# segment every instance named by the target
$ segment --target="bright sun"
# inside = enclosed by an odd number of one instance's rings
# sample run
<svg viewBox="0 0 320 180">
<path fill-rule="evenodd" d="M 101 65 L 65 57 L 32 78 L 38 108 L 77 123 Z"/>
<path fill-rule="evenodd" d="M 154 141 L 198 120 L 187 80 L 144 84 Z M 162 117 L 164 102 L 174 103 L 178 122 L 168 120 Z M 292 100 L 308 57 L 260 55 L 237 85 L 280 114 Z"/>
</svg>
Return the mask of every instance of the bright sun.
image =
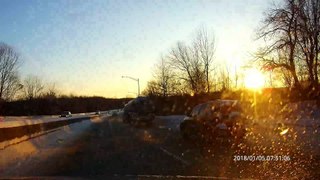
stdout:
<svg viewBox="0 0 320 180">
<path fill-rule="evenodd" d="M 254 89 L 256 90 L 261 88 L 263 87 L 265 83 L 265 79 L 262 73 L 256 69 L 250 69 L 246 71 L 245 78 L 245 85 L 247 88 Z"/>
</svg>

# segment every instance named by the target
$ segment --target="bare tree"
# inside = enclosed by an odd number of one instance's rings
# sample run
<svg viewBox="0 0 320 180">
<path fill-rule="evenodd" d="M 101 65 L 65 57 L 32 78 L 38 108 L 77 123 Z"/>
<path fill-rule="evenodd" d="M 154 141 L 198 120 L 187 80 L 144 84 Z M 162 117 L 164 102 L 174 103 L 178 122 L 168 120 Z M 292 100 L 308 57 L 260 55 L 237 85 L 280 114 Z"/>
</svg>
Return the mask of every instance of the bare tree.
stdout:
<svg viewBox="0 0 320 180">
<path fill-rule="evenodd" d="M 177 42 L 175 46 L 171 48 L 167 56 L 161 58 L 161 61 L 157 65 L 155 74 L 154 81 L 150 82 L 149 87 L 150 90 L 156 90 L 161 91 L 161 96 L 166 96 L 171 94 L 190 93 L 192 94 L 209 93 L 211 90 L 212 83 L 210 74 L 213 69 L 212 65 L 215 51 L 215 40 L 213 36 L 210 36 L 204 28 L 201 28 L 197 33 L 192 43 L 190 44 L 186 44 L 182 42 Z"/>
<path fill-rule="evenodd" d="M 24 81 L 24 96 L 25 98 L 30 100 L 31 99 L 36 98 L 40 96 L 44 88 L 44 86 L 42 82 L 37 76 L 30 75 L 26 77 Z"/>
<path fill-rule="evenodd" d="M 234 69 L 234 88 L 237 89 L 238 88 L 239 78 L 238 68 L 235 66 Z"/>
<path fill-rule="evenodd" d="M 161 91 L 160 93 L 157 82 L 153 80 L 152 80 L 147 83 L 147 87 L 143 90 L 142 94 L 148 96 L 156 96 L 161 95 Z"/>
<path fill-rule="evenodd" d="M 189 89 L 191 93 L 196 94 L 200 93 L 205 92 L 206 86 L 205 73 L 203 63 L 202 63 L 200 58 L 198 58 L 199 56 L 198 51 L 197 51 L 181 42 L 178 42 L 175 48 L 172 48 L 168 56 L 169 62 L 170 60 L 170 64 L 177 72 L 177 74 L 180 79 L 185 82 L 186 86 L 187 86 L 186 89 Z"/>
<path fill-rule="evenodd" d="M 193 47 L 195 52 L 196 52 L 196 58 L 200 58 L 202 63 L 204 67 L 204 71 L 206 83 L 206 88 L 208 93 L 210 92 L 211 88 L 210 77 L 210 73 L 213 69 L 212 70 L 212 66 L 215 50 L 215 38 L 214 36 L 210 37 L 206 29 L 204 28 L 202 28 L 198 30 L 196 38 L 195 38 Z"/>
<path fill-rule="evenodd" d="M 225 64 L 223 64 L 219 66 L 219 78 L 220 90 L 227 90 L 231 88 L 231 80 L 230 71 L 229 67 Z"/>
<path fill-rule="evenodd" d="M 19 59 L 19 55 L 15 52 L 13 48 L 4 43 L 0 43 L 0 99 L 9 99 L 13 97 L 17 91 L 18 83 L 19 85 L 18 77 L 16 72 Z"/>
<path fill-rule="evenodd" d="M 282 70 L 284 71 L 281 71 L 280 77 L 283 79 L 281 79 L 286 87 L 293 87 L 293 79 L 291 73 L 286 70 Z"/>
<path fill-rule="evenodd" d="M 179 82 L 178 78 L 176 78 L 176 75 L 172 68 L 169 64 L 167 60 L 162 56 L 160 60 L 156 66 L 156 68 L 154 72 L 154 77 L 158 87 L 160 91 L 162 96 L 166 96 L 171 95 L 178 94 L 178 92 L 177 90 L 180 83 Z"/>
<path fill-rule="evenodd" d="M 309 84 L 308 86 L 312 88 L 317 88 L 319 83 L 319 67 L 319 58 L 320 50 L 319 46 L 320 38 L 320 0 L 284 0 L 285 4 L 281 7 L 276 7 L 269 12 L 265 20 L 265 26 L 260 31 L 260 38 L 268 39 L 272 42 L 268 46 L 258 53 L 258 58 L 264 67 L 282 69 L 286 72 L 289 71 L 293 80 L 295 87 L 301 88 L 301 82 Z M 305 75 L 307 75 L 307 79 L 306 81 Z"/>
<path fill-rule="evenodd" d="M 192 72 L 192 60 L 191 55 L 189 49 L 184 43 L 180 42 L 178 42 L 175 48 L 172 48 L 168 56 L 168 58 L 170 61 L 170 65 L 175 69 L 179 71 L 179 78 L 186 82 L 191 90 L 192 91 L 197 91 L 196 89 L 196 85 Z"/>
<path fill-rule="evenodd" d="M 19 77 L 17 73 L 13 73 L 9 78 L 8 84 L 5 88 L 3 92 L 3 98 L 8 101 L 10 101 L 14 100 L 17 96 L 18 92 L 23 88 L 23 86 L 20 82 L 20 81 Z"/>
<path fill-rule="evenodd" d="M 299 26 L 298 30 L 299 34 L 299 40 L 298 42 L 300 50 L 303 54 L 309 76 L 308 80 L 310 81 L 310 85 L 314 88 L 318 86 L 319 80 L 318 76 L 319 56 L 320 49 L 319 42 L 320 36 L 319 38 L 320 32 L 320 0 L 298 0 L 295 5 L 298 7 L 299 13 Z"/>
<path fill-rule="evenodd" d="M 269 12 L 264 22 L 265 25 L 260 29 L 259 34 L 259 38 L 264 38 L 267 42 L 267 40 L 271 40 L 270 44 L 264 48 L 261 49 L 257 54 L 257 59 L 261 62 L 264 67 L 273 68 L 280 68 L 288 70 L 291 74 L 294 80 L 295 87 L 300 88 L 300 84 L 297 75 L 296 69 L 296 65 L 295 52 L 297 51 L 298 37 L 298 18 L 299 12 L 294 4 L 294 0 L 286 0 L 284 7 L 276 7 Z"/>
<path fill-rule="evenodd" d="M 176 76 L 175 72 L 174 71 L 165 58 L 162 56 L 158 62 L 155 66 L 155 68 L 153 72 L 153 80 L 148 82 L 147 88 L 145 93 L 148 94 L 156 95 L 161 96 L 166 96 L 175 95 L 180 93 L 178 86 L 180 86 L 180 84 L 179 80 Z"/>
<path fill-rule="evenodd" d="M 57 87 L 56 89 L 56 84 L 54 83 L 49 83 L 48 85 L 47 83 L 45 90 L 44 88 L 43 96 L 47 98 L 54 98 L 58 97 L 59 93 Z"/>
</svg>

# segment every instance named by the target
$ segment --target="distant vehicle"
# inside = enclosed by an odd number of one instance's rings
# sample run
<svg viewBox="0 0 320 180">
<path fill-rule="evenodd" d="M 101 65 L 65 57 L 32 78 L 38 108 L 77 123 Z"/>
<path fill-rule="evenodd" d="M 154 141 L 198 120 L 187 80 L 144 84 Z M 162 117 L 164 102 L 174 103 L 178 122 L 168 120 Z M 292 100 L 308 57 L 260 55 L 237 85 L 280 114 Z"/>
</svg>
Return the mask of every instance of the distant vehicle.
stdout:
<svg viewBox="0 0 320 180">
<path fill-rule="evenodd" d="M 180 125 L 180 131 L 183 137 L 183 138 L 196 141 L 201 139 L 202 140 L 216 141 L 219 140 L 230 140 L 233 138 L 239 139 L 243 138 L 245 134 L 244 121 L 241 108 L 239 102 L 235 100 L 214 100 L 206 103 L 200 104 L 194 107 L 191 113 L 191 117 L 186 117 Z"/>
<path fill-rule="evenodd" d="M 95 115 L 100 115 L 101 113 L 98 109 L 95 113 Z"/>
<path fill-rule="evenodd" d="M 72 115 L 70 111 L 63 111 L 60 116 L 61 117 L 72 117 Z"/>
<path fill-rule="evenodd" d="M 154 113 L 155 109 L 154 105 L 150 99 L 149 97 L 138 97 L 128 102 L 123 109 L 123 122 L 126 123 L 131 123 L 136 124 L 143 123 L 149 125 L 147 124 L 151 124 L 155 117 Z"/>
</svg>

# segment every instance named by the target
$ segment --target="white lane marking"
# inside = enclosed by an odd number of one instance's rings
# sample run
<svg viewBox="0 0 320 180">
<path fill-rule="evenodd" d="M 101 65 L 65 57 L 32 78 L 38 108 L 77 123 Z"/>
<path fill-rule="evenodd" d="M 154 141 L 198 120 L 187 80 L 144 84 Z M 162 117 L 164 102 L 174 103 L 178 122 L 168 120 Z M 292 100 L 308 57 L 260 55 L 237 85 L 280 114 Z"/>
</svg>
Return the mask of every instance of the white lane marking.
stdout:
<svg viewBox="0 0 320 180">
<path fill-rule="evenodd" d="M 161 147 L 158 148 L 166 154 L 170 156 L 179 161 L 185 165 L 188 165 L 186 166 L 190 165 L 190 163 L 181 158 L 174 154 Z"/>
</svg>

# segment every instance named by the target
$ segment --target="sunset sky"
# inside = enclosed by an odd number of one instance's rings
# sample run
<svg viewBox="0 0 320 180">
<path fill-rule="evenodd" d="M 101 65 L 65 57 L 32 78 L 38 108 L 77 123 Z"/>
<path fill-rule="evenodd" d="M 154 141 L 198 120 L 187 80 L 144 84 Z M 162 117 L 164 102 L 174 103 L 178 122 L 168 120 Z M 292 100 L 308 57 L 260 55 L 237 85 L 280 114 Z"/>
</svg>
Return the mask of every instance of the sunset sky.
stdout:
<svg viewBox="0 0 320 180">
<path fill-rule="evenodd" d="M 216 39 L 216 60 L 224 61 L 231 65 L 242 66 L 250 57 L 250 53 L 257 48 L 258 42 L 254 41 L 254 33 L 263 19 L 263 12 L 269 8 L 273 1 L 269 0 L 211 0 L 177 1 L 123 0 L 119 1 L 95 0 L 27 0 L 23 1 L 13 0 L 1 0 L 0 13 L 0 40 L 14 47 L 21 55 L 20 73 L 22 77 L 31 74 L 39 76 L 46 82 L 56 83 L 57 87 L 65 94 L 72 93 L 76 95 L 95 95 L 109 97 L 118 97 L 135 96 L 131 93 L 136 91 L 136 82 L 128 79 L 121 79 L 122 75 L 140 78 L 142 90 L 146 85 L 147 81 L 152 78 L 152 70 L 160 55 L 165 53 L 178 41 L 190 42 L 198 27 L 206 27 L 209 32 L 214 32 Z"/>
</svg>

